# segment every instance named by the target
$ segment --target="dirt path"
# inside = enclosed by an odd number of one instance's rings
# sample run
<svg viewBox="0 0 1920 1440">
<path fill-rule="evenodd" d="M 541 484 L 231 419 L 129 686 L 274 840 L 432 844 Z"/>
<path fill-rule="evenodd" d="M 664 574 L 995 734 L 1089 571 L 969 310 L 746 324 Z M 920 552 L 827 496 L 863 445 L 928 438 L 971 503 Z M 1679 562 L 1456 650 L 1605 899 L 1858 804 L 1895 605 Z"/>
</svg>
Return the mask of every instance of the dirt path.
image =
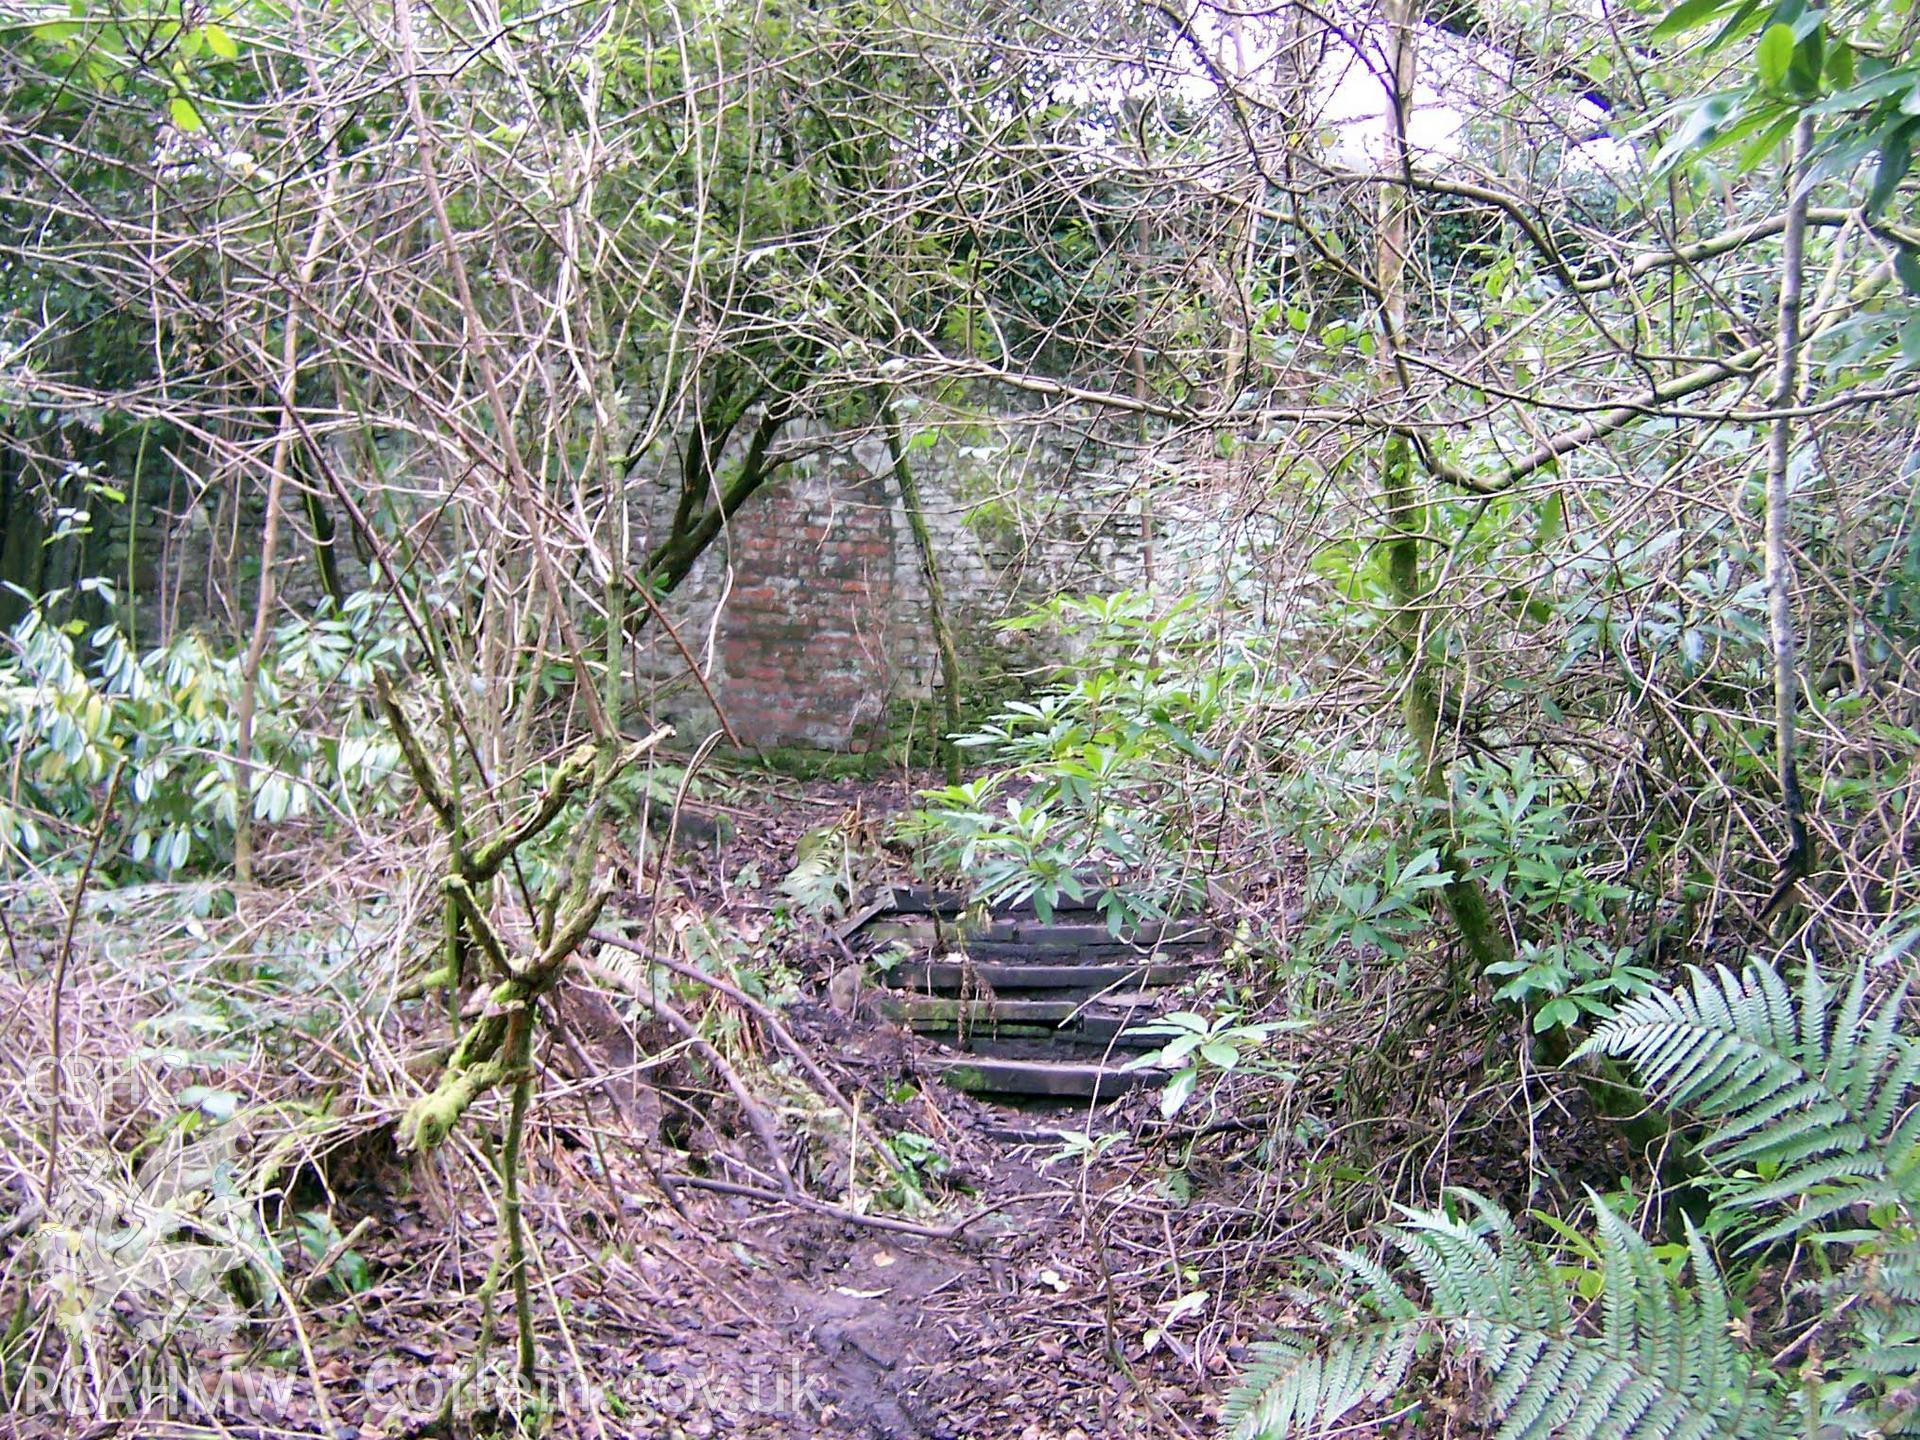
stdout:
<svg viewBox="0 0 1920 1440">
<path fill-rule="evenodd" d="M 949 1092 L 915 1072 L 924 1046 L 856 1006 L 851 1016 L 828 1002 L 829 979 L 846 958 L 816 932 L 782 944 L 779 960 L 799 974 L 801 997 L 784 1012 L 789 1027 L 860 1103 L 868 1133 L 926 1135 L 940 1171 L 922 1178 L 937 1209 L 916 1218 L 934 1228 L 990 1210 L 955 1241 L 896 1233 L 789 1206 L 676 1187 L 680 1216 L 615 1143 L 598 1152 L 613 1172 L 625 1213 L 593 1215 L 580 1177 L 568 1205 L 552 1207 L 542 1238 L 546 1252 L 591 1249 L 582 1236 L 599 1225 L 611 1245 L 556 1287 L 574 1316 L 575 1348 L 595 1403 L 560 1416 L 560 1429 L 581 1435 L 919 1437 L 935 1440 L 1054 1440 L 1201 1433 L 1225 1358 L 1216 1344 L 1211 1363 L 1155 1330 L 1168 1302 L 1189 1290 L 1154 1183 L 1159 1172 L 1111 1111 L 1093 1125 L 1119 1133 L 1101 1157 L 1065 1162 L 1052 1132 L 1088 1127 L 1085 1109 L 1009 1111 Z M 907 786 L 844 782 L 796 787 L 775 781 L 757 804 L 710 809 L 732 823 L 699 826 L 647 903 L 722 918 L 751 935 L 804 834 L 834 822 L 871 839 L 908 794 Z M 844 1171 L 814 1193 L 864 1205 L 883 1223 L 902 1212 L 842 1194 Z M 550 1162 L 580 1143 L 549 1106 Z M 750 1155 L 751 1139 L 703 1137 Z"/>
<path fill-rule="evenodd" d="M 562 1173 L 579 1155 L 560 1144 L 544 1153 L 540 1183 L 529 1189 L 545 1279 L 538 1308 L 554 1435 L 696 1437 L 735 1435 L 1040 1440 L 1203 1433 L 1207 1385 L 1171 1345 L 1142 1349 L 1163 1284 L 1108 1280 L 1125 1257 L 1102 1237 L 1136 1178 L 1122 1163 L 1039 1171 L 1034 1150 L 985 1137 L 988 1110 L 956 1097 L 950 1144 L 972 1157 L 965 1176 L 977 1193 L 944 1207 L 941 1219 L 1002 1202 L 957 1241 L 908 1236 L 785 1207 L 679 1189 L 689 1208 L 685 1220 L 656 1195 L 627 1191 L 616 1214 L 602 1188 Z M 322 1308 L 314 1323 L 335 1419 L 355 1438 L 433 1435 L 438 1404 L 473 1352 L 492 1225 L 483 1208 L 462 1209 L 456 1223 L 470 1236 L 456 1247 L 428 1243 L 447 1221 L 425 1194 L 384 1206 L 365 1250 L 387 1278 L 352 1307 Z M 275 1357 L 283 1404 L 250 1405 L 243 1385 L 220 1417 L 239 1434 L 302 1431 L 316 1422 L 305 1375 L 284 1351 Z M 505 1408 L 493 1410 L 487 1385 L 513 1387 L 497 1372 L 468 1400 L 459 1434 L 512 1433 Z M 511 1365 L 510 1337 L 495 1339 L 494 1360 Z M 1110 1340 L 1129 1360 L 1124 1370 L 1110 1358 Z"/>
<path fill-rule="evenodd" d="M 791 977 L 784 1021 L 859 1109 L 852 1135 L 822 1140 L 820 1103 L 749 1015 L 712 996 L 680 998 L 762 1089 L 810 1201 L 765 1200 L 699 1186 L 767 1182 L 765 1149 L 713 1073 L 628 1013 L 625 1040 L 581 1032 L 542 1051 L 543 1076 L 525 1154 L 540 1385 L 532 1392 L 513 1379 L 512 1304 L 494 1299 L 491 1348 L 448 1425 L 440 1418 L 456 1381 L 472 1372 L 485 1332 L 481 1299 L 497 1244 L 486 1137 L 499 1118 L 494 1100 L 428 1161 L 395 1155 L 391 1116 L 372 1115 L 293 1179 L 285 1214 L 325 1213 L 365 1270 L 351 1289 L 311 1275 L 312 1258 L 292 1252 L 284 1290 L 171 1331 L 156 1370 L 117 1372 L 109 1354 L 84 1375 L 87 1411 L 52 1388 L 0 1421 L 0 1435 L 225 1436 L 388 1440 L 545 1434 L 570 1437 L 925 1437 L 929 1440 L 1055 1440 L 1201 1434 L 1229 1362 L 1219 1295 L 1207 1343 L 1168 1316 L 1196 1286 L 1165 1164 L 1116 1111 L 1097 1122 L 1114 1137 L 1099 1154 L 1065 1159 L 1057 1133 L 1087 1127 L 1087 1111 L 1009 1112 L 945 1090 L 917 1071 L 921 1043 L 871 1015 L 829 1004 L 830 978 L 846 959 L 820 930 L 790 932 L 761 958 Z M 800 835 L 837 816 L 860 826 L 901 802 L 905 786 L 777 786 L 634 888 L 629 914 L 656 914 L 667 936 L 688 917 L 717 916 L 733 936 L 759 934 Z M 903 1131 L 922 1138 L 912 1196 L 859 1193 L 886 1172 L 834 1158 Z M 975 1216 L 958 1239 L 900 1232 L 898 1224 L 935 1229 Z M 156 1317 L 128 1310 L 117 1318 L 130 1334 Z M 871 1223 L 822 1212 L 851 1202 Z M 289 1326 L 285 1298 L 298 1295 L 301 1327 Z M 394 1038 L 402 1051 L 425 1043 L 410 1031 Z"/>
<path fill-rule="evenodd" d="M 1175 1433 L 1164 1422 L 1169 1414 L 1197 1415 L 1192 1386 L 1149 1365 L 1137 1386 L 1110 1361 L 1098 1261 L 1076 1247 L 1068 1195 L 1050 1195 L 981 1225 L 976 1237 L 962 1243 L 902 1237 L 816 1217 L 733 1216 L 702 1247 L 704 1303 L 697 1323 L 678 1325 L 641 1360 L 641 1371 L 662 1383 L 638 1386 L 669 1434 L 763 1434 L 865 1437 L 1075 1437 Z M 714 1316 L 715 1298 L 739 1302 L 733 1319 Z"/>
</svg>

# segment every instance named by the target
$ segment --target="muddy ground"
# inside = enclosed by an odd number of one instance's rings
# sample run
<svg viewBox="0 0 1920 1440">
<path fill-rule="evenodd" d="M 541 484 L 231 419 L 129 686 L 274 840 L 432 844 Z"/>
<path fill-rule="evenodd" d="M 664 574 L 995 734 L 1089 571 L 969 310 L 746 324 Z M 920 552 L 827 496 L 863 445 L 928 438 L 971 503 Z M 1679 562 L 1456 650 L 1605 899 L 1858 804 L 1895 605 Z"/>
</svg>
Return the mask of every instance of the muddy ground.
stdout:
<svg viewBox="0 0 1920 1440">
<path fill-rule="evenodd" d="M 0 1434 L 418 1437 L 437 1435 L 928 1437 L 932 1440 L 1038 1440 L 1210 1434 L 1247 1344 L 1293 1313 L 1283 1282 L 1314 1242 L 1336 1238 L 1380 1214 L 1383 1191 L 1419 1196 L 1446 1180 L 1520 1192 L 1535 1168 L 1570 1190 L 1596 1170 L 1565 1102 L 1524 1090 L 1488 1095 L 1475 1046 L 1405 1047 L 1404 1070 L 1377 1054 L 1371 1096 L 1350 1094 L 1345 1056 L 1375 1043 L 1365 1035 L 1290 1034 L 1283 1066 L 1165 1124 L 1149 1091 L 1109 1105 L 1011 1109 L 921 1082 L 928 1042 L 901 1032 L 835 982 L 855 959 L 826 925 L 779 922 L 779 886 L 804 835 L 834 824 L 858 836 L 860 885 L 886 878 L 885 817 L 909 796 L 908 785 L 751 779 L 735 780 L 684 811 L 669 864 L 616 853 L 631 881 L 619 905 L 630 930 L 668 953 L 702 917 L 719 916 L 744 975 L 767 973 L 764 996 L 853 1114 L 824 1105 L 752 1009 L 703 991 L 678 998 L 748 1086 L 787 1153 L 776 1162 L 737 1097 L 657 1022 L 582 985 L 563 999 L 546 1047 L 526 1154 L 538 1387 L 515 1380 L 512 1303 L 498 1294 L 486 1363 L 475 1366 L 497 1223 L 487 1149 L 505 1108 L 488 1099 L 451 1144 L 426 1159 L 396 1154 L 392 1112 L 366 1114 L 299 1176 L 285 1208 L 329 1211 L 338 1243 L 291 1261 L 282 1292 L 228 1323 L 182 1325 L 146 1353 L 164 1374 L 75 1365 L 0 1421 Z M 1464 1130 L 1459 1117 L 1521 1104 L 1540 1116 L 1523 1150 L 1490 1144 L 1500 1127 Z M 872 1146 L 901 1131 L 922 1137 L 905 1191 L 872 1161 Z M 1422 1021 L 1388 1007 L 1375 1018 L 1419 1039 Z M 1356 1129 L 1339 1118 L 1366 1107 L 1393 1120 Z M 284 1322 L 287 1296 L 298 1296 L 302 1334 Z M 449 1411 L 449 1389 L 470 1372 L 478 1377 Z M 123 1329 L 153 1321 L 122 1307 Z M 800 1190 L 782 1194 L 782 1163 Z"/>
</svg>

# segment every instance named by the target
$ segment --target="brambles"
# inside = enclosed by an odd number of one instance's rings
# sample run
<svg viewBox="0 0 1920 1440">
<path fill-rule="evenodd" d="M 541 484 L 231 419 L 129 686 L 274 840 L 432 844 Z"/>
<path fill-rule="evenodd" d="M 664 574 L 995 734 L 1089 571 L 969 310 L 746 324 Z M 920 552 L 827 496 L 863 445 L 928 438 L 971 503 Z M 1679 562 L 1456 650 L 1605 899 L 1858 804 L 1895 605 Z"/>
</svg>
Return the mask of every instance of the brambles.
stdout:
<svg viewBox="0 0 1920 1440">
<path fill-rule="evenodd" d="M 558 1413 L 527 1382 L 564 1372 L 650 1374 L 617 1339 L 681 1323 L 660 1258 L 740 1284 L 743 1350 L 774 1335 L 805 1226 L 855 1226 L 945 1245 L 969 1225 L 1048 1253 L 950 1301 L 961 1321 L 1022 1295 L 1048 1306 L 1045 1375 L 1183 1417 L 1230 1371 L 1230 1339 L 1288 1317 L 1278 1282 L 1325 1241 L 1346 1256 L 1237 1412 L 1253 1429 L 1368 1424 L 1409 1376 L 1517 1434 L 1911 1429 L 1914 1265 L 1904 953 L 1823 990 L 1818 975 L 1920 917 L 1920 531 L 1911 407 L 1920 342 L 1913 19 L 1901 6 L 1690 0 L 1663 17 L 1592 5 L 1123 7 L 923 0 L 907 6 L 121 4 L 0 13 L 0 936 L 6 995 L 0 1381 L 40 1356 L 95 1399 L 140 1352 L 245 1325 L 312 1393 L 280 1431 L 402 1428 L 324 1413 L 327 1385 L 422 1314 L 458 1313 L 457 1366 L 478 1387 L 498 1303 L 514 1294 L 516 1390 L 496 1413 L 448 1402 L 441 1429 L 536 1427 Z M 1011 1045 L 1132 1043 L 1124 1018 L 1164 1004 L 1147 1058 L 1173 1078 L 1123 1119 L 1076 1113 L 1041 1200 L 995 1184 L 980 1112 L 933 1089 L 938 1059 L 861 997 L 868 980 L 935 979 L 970 1027 L 1004 1006 Z M 907 866 L 937 895 L 926 968 L 844 929 Z M 783 708 L 871 748 L 733 785 L 741 738 L 780 730 Z M 841 1376 L 909 1373 L 851 1325 L 819 1330 Z M 942 777 L 903 771 L 924 737 L 880 732 L 940 700 Z M 1050 958 L 1049 946 L 1103 951 L 1097 1010 Z M 893 1281 L 863 1274 L 806 1293 L 882 1304 Z M 1389 1262 L 1346 1243 L 1399 1205 Z M 1043 996 L 980 993 L 984 967 Z M 940 1426 L 875 1409 L 873 1431 Z M 978 1184 L 982 1214 L 941 1213 Z"/>
</svg>

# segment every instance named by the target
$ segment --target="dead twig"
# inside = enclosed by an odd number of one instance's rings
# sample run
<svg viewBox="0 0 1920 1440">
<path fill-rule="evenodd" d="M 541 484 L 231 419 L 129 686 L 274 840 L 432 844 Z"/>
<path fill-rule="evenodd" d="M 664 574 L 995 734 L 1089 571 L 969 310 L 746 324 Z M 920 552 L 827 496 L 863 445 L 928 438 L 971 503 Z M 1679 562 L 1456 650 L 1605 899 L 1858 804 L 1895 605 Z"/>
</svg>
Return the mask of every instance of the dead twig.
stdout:
<svg viewBox="0 0 1920 1440">
<path fill-rule="evenodd" d="M 850 1116 L 854 1114 L 854 1106 L 838 1089 L 805 1047 L 790 1032 L 772 1009 L 721 977 L 715 976 L 602 929 L 594 929 L 588 938 L 635 955 L 676 975 L 714 990 L 748 1011 L 795 1061 L 822 1097 Z"/>
<path fill-rule="evenodd" d="M 680 1175 L 674 1177 L 675 1183 L 695 1188 L 774 1203 L 795 1204 L 808 1211 L 870 1228 L 935 1240 L 954 1240 L 983 1219 L 1025 1199 L 1040 1198 L 1036 1195 L 1015 1195 L 998 1201 L 949 1226 L 930 1226 L 891 1217 L 865 1214 L 825 1202 L 799 1191 L 785 1193 L 704 1177 Z"/>
<path fill-rule="evenodd" d="M 77 923 L 127 762 L 123 757 L 112 773 L 65 918 L 61 946 L 55 965 L 49 1002 L 51 1072 L 46 1157 L 42 1201 L 47 1208 L 53 1205 L 58 1172 L 61 1115 L 64 1098 L 63 1002 L 66 980 L 70 969 Z"/>
<path fill-rule="evenodd" d="M 656 1017 L 680 1035 L 701 1058 L 714 1069 L 734 1096 L 767 1154 L 789 1197 L 799 1196 L 799 1188 L 786 1162 L 777 1132 L 770 1117 L 754 1099 L 737 1072 L 689 1020 L 664 1000 L 633 987 L 622 986 L 652 1010 Z M 620 983 L 617 974 L 586 961 L 588 971 Z"/>
</svg>

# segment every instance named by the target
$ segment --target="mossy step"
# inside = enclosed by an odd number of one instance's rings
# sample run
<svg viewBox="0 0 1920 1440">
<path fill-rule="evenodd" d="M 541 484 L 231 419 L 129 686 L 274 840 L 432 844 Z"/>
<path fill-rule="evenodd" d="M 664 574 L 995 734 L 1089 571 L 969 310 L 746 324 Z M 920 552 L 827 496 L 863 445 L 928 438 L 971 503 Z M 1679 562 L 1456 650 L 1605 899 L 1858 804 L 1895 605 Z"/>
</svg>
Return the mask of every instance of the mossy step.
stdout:
<svg viewBox="0 0 1920 1440">
<path fill-rule="evenodd" d="M 1116 935 L 1105 923 L 1042 922 L 1031 918 L 1002 919 L 976 930 L 937 927 L 928 920 L 899 920 L 877 919 L 861 932 L 875 942 L 903 941 L 915 945 L 945 945 L 975 954 L 1011 951 L 1039 953 L 1059 951 L 1141 951 L 1149 949 L 1193 949 L 1206 945 L 1213 937 L 1205 927 L 1189 922 L 1159 922 L 1125 929 Z"/>
<path fill-rule="evenodd" d="M 1141 1029 L 1141 1023 L 1151 1018 L 1158 1008 L 1151 996 L 1126 997 L 1134 1003 L 1116 1003 L 1110 998 L 1023 998 L 967 999 L 944 997 L 887 995 L 878 1002 L 882 1012 L 923 1034 L 958 1034 L 975 1037 L 1039 1038 L 1073 1042 L 1111 1043 L 1134 1048 L 1153 1048 L 1165 1042 L 1165 1035 Z"/>
<path fill-rule="evenodd" d="M 882 886 L 835 928 L 842 939 L 849 939 L 879 924 L 917 920 L 930 924 L 935 919 L 955 920 L 968 910 L 972 898 L 967 892 L 912 885 Z M 1049 918 L 1042 922 L 1031 900 L 988 908 L 987 914 L 995 920 L 1028 925 L 1080 924 L 1094 930 L 1107 931 L 1107 922 L 1097 903 L 1108 882 L 1095 875 L 1083 877 L 1085 892 L 1078 900 L 1061 895 L 1053 904 Z M 1177 926 L 1197 924 L 1191 916 L 1171 923 Z"/>
<path fill-rule="evenodd" d="M 912 885 L 890 887 L 879 892 L 874 899 L 874 913 L 884 913 L 957 916 L 967 908 L 971 898 L 967 892 Z M 1106 883 L 1096 876 L 1081 877 L 1085 894 L 1079 899 L 1061 895 L 1051 908 L 1057 913 L 1093 913 L 1097 911 L 1098 899 Z M 1029 900 L 1018 904 L 991 908 L 990 913 L 1004 915 L 1035 914 L 1032 904 Z"/>
<path fill-rule="evenodd" d="M 1063 965 L 1082 964 L 1112 964 L 1141 961 L 1153 956 L 1184 959 L 1192 957 L 1199 949 L 1198 945 L 1135 946 L 1123 942 L 1094 945 L 1078 944 L 1059 944 L 1007 941 L 955 940 L 951 945 L 943 947 L 921 946 L 913 949 L 923 956 L 935 955 L 944 960 L 951 956 L 964 956 L 980 962 L 1043 962 Z"/>
<path fill-rule="evenodd" d="M 1194 967 L 1182 961 L 1146 960 L 1117 963 L 1106 960 L 1083 963 L 1023 963 L 1011 958 L 1002 960 L 904 961 L 888 971 L 887 982 L 892 988 L 937 995 L 962 995 L 985 986 L 992 991 L 1054 989 L 1094 992 L 1123 987 L 1178 985 L 1190 979 Z"/>
<path fill-rule="evenodd" d="M 933 1074 L 946 1085 L 972 1094 L 1009 1095 L 1065 1099 L 1105 1099 L 1120 1095 L 1142 1083 L 1157 1083 L 1165 1078 L 1164 1072 L 1148 1068 L 1127 1070 L 1115 1065 L 971 1056 L 937 1057 L 926 1063 Z"/>
</svg>

